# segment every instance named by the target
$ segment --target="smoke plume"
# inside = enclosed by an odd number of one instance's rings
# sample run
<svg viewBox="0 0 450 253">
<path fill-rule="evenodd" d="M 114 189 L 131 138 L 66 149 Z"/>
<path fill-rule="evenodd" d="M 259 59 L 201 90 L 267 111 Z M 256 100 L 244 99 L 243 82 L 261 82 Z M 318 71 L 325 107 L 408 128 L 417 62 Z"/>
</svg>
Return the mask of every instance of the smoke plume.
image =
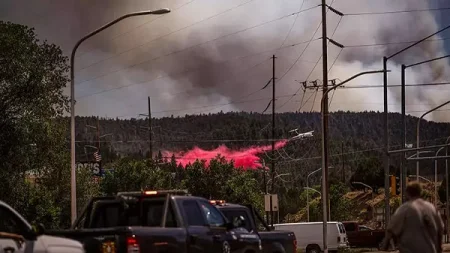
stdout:
<svg viewBox="0 0 450 253">
<path fill-rule="evenodd" d="M 109 1 L 45 0 L 35 4 L 24 0 L 7 0 L 0 3 L 0 14 L 3 19 L 34 26 L 40 37 L 62 46 L 67 55 L 77 39 L 110 20 L 130 12 L 168 7 L 174 11 L 164 16 L 150 16 L 133 18 L 120 23 L 86 41 L 78 51 L 76 61 L 77 109 L 80 114 L 95 114 L 112 116 L 127 115 L 131 117 L 146 111 L 146 96 L 152 96 L 152 109 L 156 117 L 162 116 L 233 110 L 262 111 L 270 100 L 270 88 L 256 93 L 272 76 L 271 56 L 276 53 L 277 98 L 277 107 L 280 112 L 296 110 L 319 110 L 319 99 L 302 100 L 302 91 L 292 99 L 287 95 L 296 93 L 300 86 L 297 81 L 322 79 L 321 64 L 315 64 L 321 57 L 321 42 L 301 43 L 312 38 L 321 38 L 320 30 L 314 34 L 320 21 L 320 7 L 294 15 L 289 14 L 318 5 L 318 1 L 286 0 L 282 1 L 266 0 L 173 0 Z M 341 18 L 330 11 L 328 15 L 328 35 L 346 47 L 342 50 L 330 44 L 329 53 L 330 79 L 337 78 L 344 80 L 360 71 L 381 69 L 382 56 L 391 54 L 408 45 L 394 43 L 418 40 L 440 29 L 437 19 L 448 12 L 421 11 L 375 15 L 345 15 Z M 344 14 L 367 12 L 383 12 L 446 7 L 444 1 L 432 0 L 334 0 L 327 3 Z M 330 110 L 382 110 L 382 89 L 347 89 L 337 91 L 332 100 Z M 390 84 L 399 84 L 399 66 L 445 55 L 444 43 L 440 34 L 427 42 L 391 59 L 388 68 L 394 71 L 388 75 Z M 424 111 L 447 99 L 446 90 L 438 87 L 416 87 L 407 89 L 407 111 Z M 450 68 L 447 59 L 408 69 L 407 83 L 439 82 L 448 80 Z M 380 85 L 382 80 L 381 74 L 358 78 L 347 85 Z M 399 89 L 391 88 L 389 96 L 392 111 L 399 110 Z M 429 119 L 445 120 L 445 114 L 432 114 Z M 352 46 L 378 44 L 380 46 Z"/>
<path fill-rule="evenodd" d="M 211 159 L 217 158 L 219 155 L 224 158 L 228 161 L 233 161 L 235 166 L 240 168 L 247 169 L 257 169 L 262 167 L 259 161 L 260 159 L 257 155 L 261 154 L 267 151 L 271 150 L 271 146 L 255 146 L 251 147 L 241 150 L 231 150 L 224 145 L 222 145 L 217 148 L 213 150 L 209 151 L 196 147 L 186 152 L 175 153 L 168 151 L 163 152 L 163 155 L 167 157 L 176 156 L 177 163 L 181 164 L 184 168 L 188 165 L 193 163 L 197 160 L 201 161 L 205 159 L 205 165 L 209 166 Z M 284 140 L 276 143 L 275 145 L 275 149 L 279 149 L 284 147 L 288 142 Z"/>
</svg>

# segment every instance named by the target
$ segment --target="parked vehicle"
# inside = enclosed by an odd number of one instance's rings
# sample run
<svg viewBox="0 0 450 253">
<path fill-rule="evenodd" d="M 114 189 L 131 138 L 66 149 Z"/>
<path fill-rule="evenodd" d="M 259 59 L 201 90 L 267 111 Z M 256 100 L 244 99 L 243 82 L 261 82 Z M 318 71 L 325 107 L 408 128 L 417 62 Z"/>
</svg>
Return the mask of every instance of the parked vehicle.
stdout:
<svg viewBox="0 0 450 253">
<path fill-rule="evenodd" d="M 307 253 L 318 253 L 323 251 L 323 222 L 305 222 L 301 223 L 292 223 L 276 224 L 274 225 L 276 230 L 286 230 L 293 231 L 297 240 L 297 248 L 304 250 Z M 328 222 L 327 226 L 328 230 L 327 239 L 328 237 L 328 250 L 332 252 L 336 252 L 340 248 L 348 248 L 347 235 L 344 226 L 341 222 Z"/>
<path fill-rule="evenodd" d="M 196 252 L 215 253 L 219 252 L 230 253 L 260 253 L 262 248 L 261 241 L 259 237 L 244 230 L 227 221 L 221 212 L 207 200 L 203 198 L 191 196 L 184 191 L 146 191 L 144 192 L 136 192 L 118 193 L 117 196 L 93 198 L 70 230 L 48 231 L 49 234 L 64 236 L 78 240 L 84 244 L 87 253 L 128 253 L 151 252 L 164 252 L 171 253 Z"/>
<path fill-rule="evenodd" d="M 228 203 L 222 200 L 217 201 L 211 201 L 227 218 L 228 220 L 233 221 L 239 220 L 242 222 L 242 226 L 250 232 L 259 236 L 262 242 L 263 252 L 266 253 L 295 253 L 297 244 L 294 233 L 289 231 L 275 231 L 266 224 L 254 207 L 249 205 L 245 206 L 236 204 Z M 257 221 L 264 227 L 265 231 L 258 231 Z"/>
<path fill-rule="evenodd" d="M 42 229 L 34 230 L 30 224 L 16 211 L 4 202 L 0 201 L 0 249 L 5 253 L 20 253 L 24 252 L 31 253 L 49 253 L 53 252 L 64 253 L 84 253 L 83 245 L 77 241 L 69 239 L 50 236 L 42 234 Z"/>
<path fill-rule="evenodd" d="M 351 247 L 379 248 L 380 244 L 384 238 L 385 234 L 385 230 L 376 230 L 366 226 L 361 225 L 357 222 L 353 221 L 345 221 L 343 223 L 347 232 L 348 240 Z"/>
</svg>

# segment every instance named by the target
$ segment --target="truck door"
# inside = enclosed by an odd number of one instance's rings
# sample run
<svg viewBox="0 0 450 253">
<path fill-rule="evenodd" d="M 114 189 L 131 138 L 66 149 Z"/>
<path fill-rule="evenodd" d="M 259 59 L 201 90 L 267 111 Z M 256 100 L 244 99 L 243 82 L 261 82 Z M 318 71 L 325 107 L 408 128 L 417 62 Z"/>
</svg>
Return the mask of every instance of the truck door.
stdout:
<svg viewBox="0 0 450 253">
<path fill-rule="evenodd" d="M 182 204 L 186 219 L 187 223 L 188 236 L 187 241 L 189 252 L 212 253 L 223 252 L 222 246 L 225 236 L 226 230 L 217 227 L 211 226 L 207 220 L 207 215 L 205 215 L 205 207 L 208 202 L 200 204 L 197 200 L 184 200 Z M 214 224 L 214 218 L 218 215 L 210 213 L 210 223 Z M 211 206 L 214 210 L 218 212 L 215 208 Z M 219 214 L 222 218 L 224 220 L 220 213 Z"/>
<path fill-rule="evenodd" d="M 33 244 L 35 241 L 26 242 L 22 236 L 28 228 L 24 226 L 21 220 L 10 210 L 5 207 L 0 205 L 0 251 L 3 253 L 19 253 L 24 252 L 25 245 Z"/>
</svg>

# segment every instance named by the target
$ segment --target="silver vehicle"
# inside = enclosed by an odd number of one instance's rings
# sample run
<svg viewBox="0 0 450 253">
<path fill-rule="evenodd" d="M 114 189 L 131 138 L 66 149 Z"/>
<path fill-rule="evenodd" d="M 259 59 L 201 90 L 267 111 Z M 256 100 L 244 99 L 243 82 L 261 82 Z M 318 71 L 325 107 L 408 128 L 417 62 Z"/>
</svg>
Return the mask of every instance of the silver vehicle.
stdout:
<svg viewBox="0 0 450 253">
<path fill-rule="evenodd" d="M 7 253 L 20 253 L 24 252 L 31 253 L 84 253 L 83 245 L 77 241 L 69 239 L 51 236 L 43 235 L 43 231 L 37 232 L 32 227 L 22 216 L 4 202 L 0 201 L 0 251 Z"/>
</svg>

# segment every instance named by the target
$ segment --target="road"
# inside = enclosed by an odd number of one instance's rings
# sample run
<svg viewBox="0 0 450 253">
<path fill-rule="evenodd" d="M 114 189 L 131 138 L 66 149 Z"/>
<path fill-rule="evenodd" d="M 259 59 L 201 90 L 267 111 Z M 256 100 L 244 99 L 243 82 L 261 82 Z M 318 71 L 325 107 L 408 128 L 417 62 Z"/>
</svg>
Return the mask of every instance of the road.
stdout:
<svg viewBox="0 0 450 253">
<path fill-rule="evenodd" d="M 444 244 L 443 247 L 443 252 L 450 252 L 450 243 L 448 244 Z M 363 253 L 385 253 L 385 251 L 366 251 Z M 390 251 L 391 253 L 395 252 L 399 252 L 397 251 Z"/>
</svg>

